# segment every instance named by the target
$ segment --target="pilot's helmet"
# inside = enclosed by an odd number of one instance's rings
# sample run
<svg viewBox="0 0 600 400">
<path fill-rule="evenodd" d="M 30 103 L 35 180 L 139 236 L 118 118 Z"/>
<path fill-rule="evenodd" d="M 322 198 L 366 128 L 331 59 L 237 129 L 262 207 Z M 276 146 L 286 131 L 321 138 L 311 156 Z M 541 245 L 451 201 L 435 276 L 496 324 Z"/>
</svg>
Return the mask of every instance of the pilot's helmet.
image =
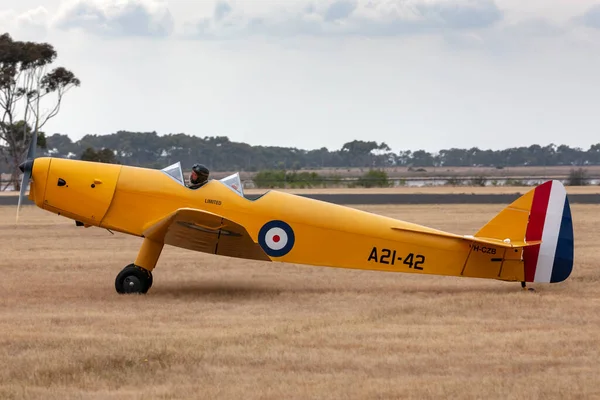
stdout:
<svg viewBox="0 0 600 400">
<path fill-rule="evenodd" d="M 196 184 L 201 183 L 207 181 L 209 175 L 209 171 L 207 167 L 202 164 L 197 163 L 193 165 L 192 170 L 196 173 L 197 177 L 196 179 L 193 179 L 193 177 L 190 179 L 192 184 Z"/>
</svg>

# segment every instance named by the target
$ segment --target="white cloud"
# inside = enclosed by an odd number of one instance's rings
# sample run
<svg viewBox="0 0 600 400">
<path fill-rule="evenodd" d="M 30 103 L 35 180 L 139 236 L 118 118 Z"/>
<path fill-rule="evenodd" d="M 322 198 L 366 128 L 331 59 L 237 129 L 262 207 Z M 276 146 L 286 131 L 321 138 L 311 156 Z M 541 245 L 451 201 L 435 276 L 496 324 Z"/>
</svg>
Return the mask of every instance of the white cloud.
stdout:
<svg viewBox="0 0 600 400">
<path fill-rule="evenodd" d="M 80 29 L 87 32 L 103 36 L 142 36 L 163 37 L 168 36 L 172 33 L 174 26 L 174 20 L 165 2 L 150 0 L 79 0 L 72 2 L 64 3 L 53 21 L 54 26 L 63 30 Z"/>
<path fill-rule="evenodd" d="M 523 20 L 506 26 L 505 31 L 510 34 L 515 36 L 544 37 L 559 35 L 566 32 L 565 27 L 540 18 L 532 18 L 534 19 Z"/>
<path fill-rule="evenodd" d="M 492 0 L 321 0 L 281 5 L 262 14 L 247 12 L 225 0 L 218 0 L 215 5 L 213 15 L 187 24 L 185 33 L 203 38 L 223 38 L 257 34 L 282 36 L 305 35 L 337 35 L 392 36 L 411 34 L 421 34 L 442 33 L 446 31 L 476 29 L 490 27 L 502 20 L 503 13 Z"/>
<path fill-rule="evenodd" d="M 574 21 L 584 26 L 591 28 L 600 29 L 600 4 L 591 7 L 585 12 L 581 15 L 574 18 Z"/>
<path fill-rule="evenodd" d="M 597 110 L 600 61 L 600 29 L 593 28 L 593 14 L 581 0 L 499 0 L 484 2 L 461 0 L 371 0 L 337 1 L 327 0 L 241 0 L 222 2 L 170 0 L 168 5 L 146 1 L 59 4 L 60 0 L 43 1 L 49 17 L 48 41 L 57 47 L 60 64 L 74 71 L 82 81 L 82 87 L 69 93 L 59 115 L 48 124 L 45 131 L 66 133 L 75 140 L 88 133 L 110 133 L 121 129 L 229 136 L 231 140 L 306 148 L 338 148 L 345 142 L 356 139 L 384 141 L 395 149 L 455 147 L 501 147 L 549 142 L 588 146 L 600 121 Z M 14 9 L 0 14 L 0 26 L 18 40 L 26 40 L 14 27 L 43 27 L 45 12 L 32 12 L 41 0 L 3 0 L 1 7 Z M 168 33 L 172 25 L 171 12 L 178 23 L 204 16 L 204 34 L 220 38 L 260 36 L 255 40 L 218 41 L 177 39 L 173 33 L 168 40 L 138 40 L 127 35 Z M 56 21 L 78 29 L 56 30 Z M 574 15 L 587 15 L 588 19 L 575 23 Z M 366 40 L 358 35 L 379 36 L 376 40 Z M 119 40 L 103 41 L 105 35 L 111 35 Z M 271 39 L 282 36 L 283 45 Z M 81 35 L 81 30 L 99 35 Z M 453 42 L 449 47 L 440 38 Z"/>
<path fill-rule="evenodd" d="M 209 2 L 168 2 L 160 0 L 51 0 L 36 8 L 34 0 L 20 0 L 13 10 L 0 10 L 0 25 L 20 36 L 41 38 L 50 28 L 65 32 L 82 31 L 100 36 L 123 37 L 131 36 L 162 37 L 173 35 L 176 30 L 175 15 L 185 37 L 204 39 L 246 38 L 259 35 L 273 38 L 306 37 L 342 37 L 347 36 L 390 37 L 424 35 L 436 35 L 454 43 L 463 43 L 477 47 L 498 41 L 551 36 L 564 33 L 589 37 L 593 34 L 594 28 L 600 28 L 600 6 L 585 8 L 573 5 L 571 13 L 566 12 L 567 3 L 557 3 L 556 7 L 563 11 L 564 21 L 551 21 L 536 2 L 536 10 L 526 9 L 525 4 L 517 6 L 509 0 L 288 0 L 284 1 L 264 0 L 216 0 Z"/>
<path fill-rule="evenodd" d="M 46 31 L 48 19 L 48 12 L 42 5 L 34 9 L 31 9 L 21 14 L 16 17 L 16 21 L 17 25 L 25 29 L 33 30 L 40 33 L 44 33 Z"/>
<path fill-rule="evenodd" d="M 7 29 L 13 28 L 14 25 L 13 21 L 15 20 L 16 14 L 13 10 L 0 10 L 0 26 L 4 27 L 4 31 L 9 30 Z"/>
<path fill-rule="evenodd" d="M 502 24 L 486 30 L 462 32 L 453 32 L 445 36 L 446 41 L 452 44 L 455 48 L 485 50 L 500 56 L 504 56 L 511 52 L 516 53 L 524 51 L 535 51 L 541 40 L 551 39 L 553 40 L 563 37 L 567 37 L 570 31 L 567 27 L 539 18 L 534 18 L 530 19 L 523 19 L 516 22 L 510 22 L 506 21 Z"/>
<path fill-rule="evenodd" d="M 21 40 L 42 40 L 47 32 L 48 11 L 42 6 L 19 13 L 13 10 L 0 10 L 0 25 L 3 29 L 3 31 L 8 31 L 13 37 L 17 37 Z"/>
</svg>

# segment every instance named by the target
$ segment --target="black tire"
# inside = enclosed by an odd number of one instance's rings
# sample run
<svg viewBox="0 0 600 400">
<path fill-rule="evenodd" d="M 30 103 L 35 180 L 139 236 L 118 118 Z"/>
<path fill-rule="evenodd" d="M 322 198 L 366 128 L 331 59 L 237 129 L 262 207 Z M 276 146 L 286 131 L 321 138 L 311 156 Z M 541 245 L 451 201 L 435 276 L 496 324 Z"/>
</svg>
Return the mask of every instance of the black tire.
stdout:
<svg viewBox="0 0 600 400">
<path fill-rule="evenodd" d="M 148 279 L 148 285 L 147 290 L 148 290 L 152 287 L 153 281 L 153 276 L 151 272 L 152 271 L 149 271 L 143 270 L 147 272 L 149 278 Z"/>
<path fill-rule="evenodd" d="M 130 264 L 120 271 L 115 280 L 115 288 L 118 294 L 146 294 L 152 285 L 153 281 L 151 272 L 133 264 Z"/>
</svg>

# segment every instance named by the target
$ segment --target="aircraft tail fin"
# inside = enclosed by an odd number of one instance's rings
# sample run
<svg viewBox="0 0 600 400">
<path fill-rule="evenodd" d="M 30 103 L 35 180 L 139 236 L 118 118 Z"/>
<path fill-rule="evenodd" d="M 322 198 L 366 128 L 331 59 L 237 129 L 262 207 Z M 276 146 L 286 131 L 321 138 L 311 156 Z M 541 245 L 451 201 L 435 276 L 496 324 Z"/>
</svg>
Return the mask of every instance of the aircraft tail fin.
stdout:
<svg viewBox="0 0 600 400">
<path fill-rule="evenodd" d="M 478 238 L 487 238 L 499 240 L 510 239 L 511 242 L 539 242 L 522 248 L 522 256 L 524 263 L 524 274 L 526 282 L 537 282 L 554 283 L 566 280 L 572 272 L 573 264 L 574 242 L 572 220 L 569 202 L 565 188 L 560 181 L 551 180 L 537 186 L 517 199 L 498 214 L 478 231 L 474 236 Z"/>
</svg>

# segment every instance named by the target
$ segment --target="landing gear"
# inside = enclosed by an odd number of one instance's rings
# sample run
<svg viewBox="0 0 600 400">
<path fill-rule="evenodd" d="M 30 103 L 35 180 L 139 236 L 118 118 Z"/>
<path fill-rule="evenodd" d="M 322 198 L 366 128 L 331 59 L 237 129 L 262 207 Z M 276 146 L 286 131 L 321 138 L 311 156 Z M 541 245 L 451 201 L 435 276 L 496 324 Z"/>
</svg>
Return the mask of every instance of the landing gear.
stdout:
<svg viewBox="0 0 600 400">
<path fill-rule="evenodd" d="M 134 264 L 130 264 L 123 269 L 117 276 L 115 280 L 115 288 L 118 294 L 132 293 L 145 294 L 149 290 L 153 283 L 153 279 L 151 271 L 146 270 Z"/>
<path fill-rule="evenodd" d="M 154 241 L 145 237 L 135 262 L 125 267 L 117 276 L 115 282 L 115 286 L 117 293 L 121 294 L 128 293 L 146 294 L 151 287 L 153 282 L 152 271 L 155 267 L 164 245 L 163 243 Z"/>
<path fill-rule="evenodd" d="M 526 286 L 526 282 L 524 281 L 522 281 L 521 284 L 523 290 L 535 291 L 535 289 L 533 288 L 527 288 Z"/>
</svg>

